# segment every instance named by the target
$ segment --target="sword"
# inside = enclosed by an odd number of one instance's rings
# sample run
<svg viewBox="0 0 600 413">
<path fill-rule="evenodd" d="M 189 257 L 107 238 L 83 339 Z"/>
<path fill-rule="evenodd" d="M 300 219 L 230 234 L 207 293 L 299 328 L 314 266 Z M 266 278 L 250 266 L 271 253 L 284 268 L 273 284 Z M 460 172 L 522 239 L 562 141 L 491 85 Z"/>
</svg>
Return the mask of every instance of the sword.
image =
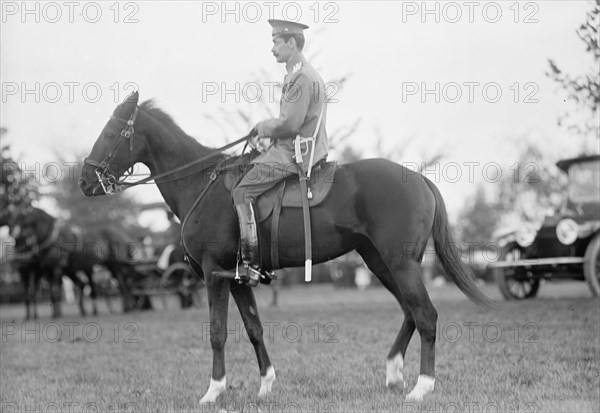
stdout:
<svg viewBox="0 0 600 413">
<path fill-rule="evenodd" d="M 295 148 L 295 158 L 298 169 L 303 211 L 305 242 L 305 282 L 310 282 L 312 275 L 312 252 L 311 241 L 312 237 L 311 235 L 310 214 L 307 191 L 307 177 L 304 171 L 303 164 L 303 159 L 301 147 L 301 139 L 298 135 L 294 142 Z M 308 146 L 309 140 L 304 140 Z"/>
</svg>

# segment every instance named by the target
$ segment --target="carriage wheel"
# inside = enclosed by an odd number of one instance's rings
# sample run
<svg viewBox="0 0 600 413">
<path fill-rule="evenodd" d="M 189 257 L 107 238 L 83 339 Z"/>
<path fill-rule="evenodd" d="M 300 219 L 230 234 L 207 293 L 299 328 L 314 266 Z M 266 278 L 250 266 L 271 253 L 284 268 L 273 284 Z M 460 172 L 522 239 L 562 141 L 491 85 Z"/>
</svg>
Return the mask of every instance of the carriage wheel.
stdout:
<svg viewBox="0 0 600 413">
<path fill-rule="evenodd" d="M 585 251 L 584 260 L 584 276 L 593 295 L 597 297 L 600 296 L 600 232 L 592 240 Z"/>
<path fill-rule="evenodd" d="M 513 268 L 504 267 L 506 268 L 496 268 L 494 271 L 496 282 L 504 298 L 508 300 L 519 300 L 532 298 L 536 296 L 539 290 L 540 282 L 540 278 L 524 279 L 519 279 L 515 278 L 516 270 Z M 502 250 L 501 257 L 501 261 L 511 262 L 521 260 L 523 249 L 515 243 L 509 243 Z"/>
<path fill-rule="evenodd" d="M 201 297 L 199 294 L 201 280 L 194 274 L 186 263 L 182 262 L 178 262 L 169 266 L 164 272 L 161 278 L 161 287 L 167 289 L 176 289 L 180 298 L 182 308 L 189 308 L 193 306 L 200 307 L 201 305 Z"/>
</svg>

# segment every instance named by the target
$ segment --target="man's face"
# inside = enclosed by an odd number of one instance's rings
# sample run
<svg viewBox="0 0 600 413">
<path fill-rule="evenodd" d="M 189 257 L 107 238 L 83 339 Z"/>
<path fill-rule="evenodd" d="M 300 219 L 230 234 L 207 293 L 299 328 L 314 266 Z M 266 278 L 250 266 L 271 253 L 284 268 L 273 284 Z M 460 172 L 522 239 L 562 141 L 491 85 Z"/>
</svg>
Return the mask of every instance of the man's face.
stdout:
<svg viewBox="0 0 600 413">
<path fill-rule="evenodd" d="M 271 50 L 276 59 L 280 63 L 284 63 L 288 61 L 292 55 L 293 51 L 292 45 L 294 41 L 293 39 L 289 39 L 287 43 L 280 37 L 278 37 L 273 40 L 273 46 Z"/>
</svg>

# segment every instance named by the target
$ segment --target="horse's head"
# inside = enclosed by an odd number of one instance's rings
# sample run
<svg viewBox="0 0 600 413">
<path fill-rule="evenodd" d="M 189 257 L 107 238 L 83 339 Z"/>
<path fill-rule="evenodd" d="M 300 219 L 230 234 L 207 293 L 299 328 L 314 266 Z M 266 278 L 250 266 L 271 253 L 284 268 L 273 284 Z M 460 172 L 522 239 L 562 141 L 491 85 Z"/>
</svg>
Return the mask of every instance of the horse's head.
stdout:
<svg viewBox="0 0 600 413">
<path fill-rule="evenodd" d="M 48 214 L 43 214 L 41 210 L 32 207 L 16 212 L 12 217 L 9 224 L 11 237 L 15 240 L 15 249 L 20 252 L 34 249 L 48 234 L 51 229 L 52 222 L 45 218 L 47 217 L 51 218 Z"/>
<path fill-rule="evenodd" d="M 89 156 L 85 160 L 78 186 L 86 196 L 111 195 L 120 191 L 119 178 L 140 159 L 141 144 L 134 145 L 134 137 L 141 135 L 135 130 L 138 111 L 138 92 L 136 91 L 127 97 L 115 110 L 96 141 Z"/>
</svg>

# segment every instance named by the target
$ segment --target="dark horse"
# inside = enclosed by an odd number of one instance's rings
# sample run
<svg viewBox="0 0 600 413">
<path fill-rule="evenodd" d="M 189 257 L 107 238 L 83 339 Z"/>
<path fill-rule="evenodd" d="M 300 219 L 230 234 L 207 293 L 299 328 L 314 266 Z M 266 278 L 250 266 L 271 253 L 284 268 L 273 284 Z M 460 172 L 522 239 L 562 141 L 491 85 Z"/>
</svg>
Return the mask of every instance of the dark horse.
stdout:
<svg viewBox="0 0 600 413">
<path fill-rule="evenodd" d="M 53 309 L 53 317 L 61 317 L 60 301 L 61 297 L 62 275 L 71 279 L 78 291 L 78 304 L 81 315 L 86 315 L 84 300 L 85 287 L 89 287 L 93 314 L 98 315 L 96 299 L 99 288 L 93 280 L 94 265 L 99 264 L 107 268 L 112 277 L 118 280 L 124 302 L 124 309 L 127 310 L 127 299 L 130 299 L 125 288 L 128 268 L 121 266 L 122 259 L 129 257 L 129 250 L 134 246 L 121 234 L 117 234 L 114 229 L 103 227 L 96 234 L 88 230 L 82 231 L 66 222 L 59 221 L 41 209 L 31 207 L 15 214 L 9 221 L 10 232 L 15 240 L 16 266 L 25 290 L 26 318 L 37 318 L 37 290 L 41 280 L 45 279 L 50 287 L 50 296 Z M 108 298 L 106 302 L 110 311 L 114 313 L 111 302 Z"/>
<path fill-rule="evenodd" d="M 314 263 L 324 262 L 356 249 L 372 271 L 396 298 L 405 313 L 404 321 L 387 357 L 387 386 L 404 388 L 403 363 L 405 351 L 416 328 L 421 336 L 421 357 L 420 374 L 416 385 L 406 398 L 410 400 L 420 400 L 434 388 L 434 368 L 437 313 L 429 298 L 421 277 L 421 263 L 428 238 L 432 235 L 437 253 L 444 268 L 455 283 L 471 300 L 483 307 L 491 305 L 491 301 L 476 287 L 467 268 L 454 252 L 443 199 L 434 184 L 422 176 L 401 166 L 383 159 L 371 159 L 344 165 L 338 169 L 332 191 L 324 202 L 311 210 L 313 240 L 312 253 Z M 183 222 L 182 237 L 189 254 L 192 268 L 199 274 L 205 274 L 210 312 L 210 338 L 213 354 L 212 376 L 209 388 L 200 403 L 213 402 L 226 388 L 224 349 L 227 333 L 228 300 L 230 292 L 236 303 L 257 356 L 261 378 L 260 398 L 270 393 L 275 376 L 263 339 L 263 331 L 252 288 L 214 275 L 213 271 L 230 270 L 236 267 L 239 235 L 237 219 L 230 192 L 224 185 L 223 175 L 217 168 L 235 160 L 219 156 L 192 171 L 179 172 L 174 176 L 157 180 L 156 184 L 170 208 Z M 84 194 L 89 196 L 100 195 L 135 162 L 143 162 L 155 176 L 204 157 L 212 151 L 183 132 L 168 115 L 148 102 L 139 105 L 136 91 L 117 107 L 95 143 L 83 169 L 79 184 Z M 280 268 L 304 266 L 304 258 L 301 208 L 283 208 L 280 218 Z M 269 256 L 271 217 L 260 225 L 262 265 L 264 269 L 272 269 Z"/>
<path fill-rule="evenodd" d="M 80 237 L 68 226 L 62 225 L 53 217 L 41 209 L 32 207 L 16 214 L 10 221 L 10 232 L 15 241 L 16 263 L 25 291 L 26 318 L 37 318 L 37 290 L 41 280 L 45 279 L 50 287 L 50 295 L 53 311 L 53 317 L 61 317 L 60 299 L 63 275 L 69 277 L 77 288 L 79 293 L 79 298 L 78 302 L 81 315 L 86 315 L 84 303 L 84 288 L 89 285 L 93 313 L 97 315 L 96 296 L 96 288 L 92 278 L 94 261 L 88 259 L 78 246 L 81 242 Z M 85 274 L 85 278 L 80 277 L 79 270 Z"/>
</svg>

